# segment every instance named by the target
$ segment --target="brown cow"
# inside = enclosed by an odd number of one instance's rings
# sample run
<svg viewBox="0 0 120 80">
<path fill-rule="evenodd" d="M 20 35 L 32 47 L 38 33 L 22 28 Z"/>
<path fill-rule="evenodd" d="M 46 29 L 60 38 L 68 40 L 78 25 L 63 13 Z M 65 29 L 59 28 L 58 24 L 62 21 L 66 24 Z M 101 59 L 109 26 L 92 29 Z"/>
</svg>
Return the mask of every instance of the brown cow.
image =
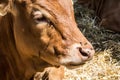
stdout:
<svg viewBox="0 0 120 80">
<path fill-rule="evenodd" d="M 94 50 L 92 46 L 89 42 L 78 29 L 74 18 L 74 14 L 71 0 L 0 0 L 0 52 L 0 80 L 29 80 L 33 76 L 35 72 L 40 71 L 42 72 L 46 67 L 53 66 L 58 66 L 63 65 L 69 67 L 74 67 L 78 66 L 83 63 L 92 58 L 94 53 Z M 54 70 L 49 73 L 54 72 Z"/>
<path fill-rule="evenodd" d="M 100 24 L 104 26 L 106 28 L 117 31 L 118 32 L 120 32 L 120 0 L 78 0 L 78 4 L 79 3 L 88 7 L 94 10 L 95 10 L 96 15 L 101 19 L 101 23 Z"/>
</svg>

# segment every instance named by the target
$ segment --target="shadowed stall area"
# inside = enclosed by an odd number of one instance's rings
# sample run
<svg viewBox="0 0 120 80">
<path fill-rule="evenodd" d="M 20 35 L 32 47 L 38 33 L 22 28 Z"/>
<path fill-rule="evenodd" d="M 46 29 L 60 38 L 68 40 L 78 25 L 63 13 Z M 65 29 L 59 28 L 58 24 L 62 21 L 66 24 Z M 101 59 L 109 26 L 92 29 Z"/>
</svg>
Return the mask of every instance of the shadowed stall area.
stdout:
<svg viewBox="0 0 120 80">
<path fill-rule="evenodd" d="M 89 8 L 90 9 L 94 10 L 95 12 L 95 16 L 96 14 L 99 18 L 99 20 L 97 21 L 99 21 L 101 26 L 111 30 L 113 30 L 117 32 L 120 32 L 120 21 L 119 17 L 120 13 L 120 5 L 119 7 L 120 3 L 120 0 L 115 0 L 117 1 L 111 0 L 77 0 L 76 2 L 80 5 L 82 5 Z"/>
</svg>

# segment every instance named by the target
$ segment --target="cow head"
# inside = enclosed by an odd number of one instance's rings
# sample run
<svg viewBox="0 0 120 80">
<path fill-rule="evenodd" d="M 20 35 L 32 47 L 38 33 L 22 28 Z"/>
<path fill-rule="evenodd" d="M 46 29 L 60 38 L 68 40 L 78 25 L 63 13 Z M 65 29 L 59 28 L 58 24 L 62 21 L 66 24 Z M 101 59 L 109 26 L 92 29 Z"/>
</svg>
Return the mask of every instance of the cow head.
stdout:
<svg viewBox="0 0 120 80">
<path fill-rule="evenodd" d="M 73 66 L 77 66 L 92 58 L 94 54 L 94 50 L 91 44 L 90 43 L 83 35 L 79 30 L 77 26 L 75 21 L 74 16 L 73 8 L 71 0 L 13 0 L 9 0 L 8 4 L 3 1 L 5 3 L 2 7 L 3 10 L 6 9 L 7 13 L 6 12 L 2 15 L 6 15 L 10 13 L 13 17 L 14 22 L 13 25 L 12 30 L 13 28 L 13 34 L 15 42 L 15 44 L 19 53 L 21 57 L 27 58 L 31 58 L 34 56 L 38 57 L 49 63 L 53 65 L 58 65 Z M 5 8 L 8 7 L 9 5 L 9 10 Z"/>
</svg>

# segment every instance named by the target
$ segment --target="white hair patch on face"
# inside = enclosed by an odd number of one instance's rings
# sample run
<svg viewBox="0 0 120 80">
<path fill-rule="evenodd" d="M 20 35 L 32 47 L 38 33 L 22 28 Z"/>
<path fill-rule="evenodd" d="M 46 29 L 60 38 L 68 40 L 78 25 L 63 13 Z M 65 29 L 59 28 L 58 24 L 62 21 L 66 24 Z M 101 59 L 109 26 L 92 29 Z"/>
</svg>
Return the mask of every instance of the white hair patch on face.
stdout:
<svg viewBox="0 0 120 80">
<path fill-rule="evenodd" d="M 5 4 L 0 4 L 0 16 L 3 16 L 7 14 L 7 10 L 8 6 L 6 7 L 5 8 Z"/>
</svg>

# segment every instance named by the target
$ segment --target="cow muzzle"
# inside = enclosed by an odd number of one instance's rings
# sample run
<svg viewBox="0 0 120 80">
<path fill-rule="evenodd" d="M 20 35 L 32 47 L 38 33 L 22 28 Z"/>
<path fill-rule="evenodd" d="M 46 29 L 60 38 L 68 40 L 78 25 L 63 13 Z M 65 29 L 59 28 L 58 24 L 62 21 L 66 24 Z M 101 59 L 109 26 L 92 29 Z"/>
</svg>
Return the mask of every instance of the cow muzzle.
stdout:
<svg viewBox="0 0 120 80">
<path fill-rule="evenodd" d="M 61 63 L 67 66 L 67 67 L 71 67 L 78 66 L 84 63 L 89 60 L 91 60 L 95 52 L 92 46 L 90 47 L 82 47 L 81 44 L 77 43 L 76 43 L 72 45 L 67 49 L 66 57 L 62 59 L 61 58 Z"/>
</svg>

